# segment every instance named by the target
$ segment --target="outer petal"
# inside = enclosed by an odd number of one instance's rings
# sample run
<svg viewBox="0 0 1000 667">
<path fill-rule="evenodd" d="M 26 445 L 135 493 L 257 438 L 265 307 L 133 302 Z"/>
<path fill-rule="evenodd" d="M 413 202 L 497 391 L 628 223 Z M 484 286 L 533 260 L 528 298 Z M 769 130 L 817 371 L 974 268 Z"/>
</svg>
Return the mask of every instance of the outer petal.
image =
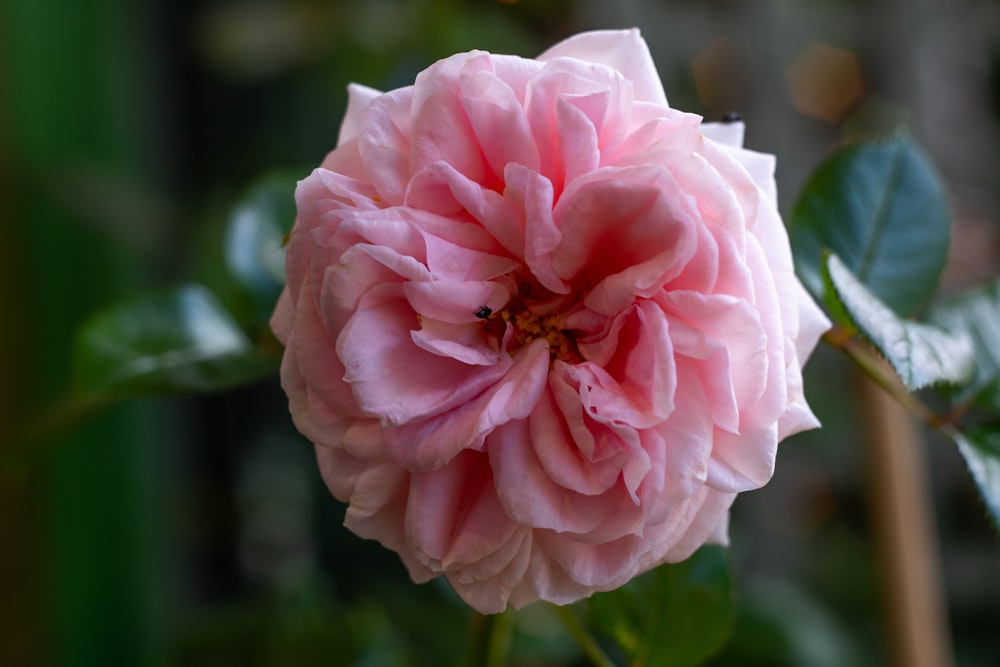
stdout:
<svg viewBox="0 0 1000 667">
<path fill-rule="evenodd" d="M 538 60 L 547 61 L 562 57 L 569 57 L 610 66 L 620 72 L 633 83 L 634 96 L 636 100 L 667 106 L 667 99 L 663 87 L 647 45 L 642 38 L 638 29 L 616 31 L 596 31 L 581 33 L 567 39 L 552 47 L 539 56 Z"/>
<path fill-rule="evenodd" d="M 373 99 L 381 95 L 381 91 L 356 83 L 351 83 L 348 87 L 348 101 L 345 115 L 340 128 L 337 145 L 340 146 L 354 139 L 359 135 L 363 114 Z"/>
<path fill-rule="evenodd" d="M 701 133 L 706 137 L 715 141 L 732 147 L 739 148 L 743 146 L 745 127 L 744 123 L 740 121 L 734 122 L 708 123 L 702 124 L 700 128 Z"/>
</svg>

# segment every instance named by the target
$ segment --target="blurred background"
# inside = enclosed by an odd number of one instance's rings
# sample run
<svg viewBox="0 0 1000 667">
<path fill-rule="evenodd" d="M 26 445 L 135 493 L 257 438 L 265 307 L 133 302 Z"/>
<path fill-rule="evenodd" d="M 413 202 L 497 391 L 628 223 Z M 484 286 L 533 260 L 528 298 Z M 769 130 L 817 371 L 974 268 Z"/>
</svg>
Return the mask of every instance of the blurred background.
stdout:
<svg viewBox="0 0 1000 667">
<path fill-rule="evenodd" d="M 1000 4 L 991 0 L 577 0 L 3 0 L 0 11 L 0 448 L 30 420 L 45 420 L 51 433 L 28 453 L 0 451 L 0 665 L 448 665 L 468 655 L 469 616 L 444 585 L 411 586 L 396 556 L 341 529 L 343 508 L 322 488 L 309 445 L 293 431 L 276 380 L 217 395 L 136 400 L 79 420 L 55 408 L 69 391 L 73 332 L 103 304 L 195 278 L 226 294 L 220 244 L 231 205 L 258 176 L 278 169 L 304 176 L 334 146 L 349 80 L 386 90 L 407 84 L 434 59 L 473 48 L 531 56 L 579 30 L 639 26 L 652 51 L 672 105 L 714 119 L 735 110 L 747 121 L 747 146 L 778 155 L 779 194 L 785 215 L 813 166 L 844 139 L 884 135 L 907 126 L 933 158 L 947 183 L 956 217 L 952 256 L 943 290 L 957 289 L 1000 274 Z M 872 532 L 870 441 L 846 360 L 822 349 L 808 368 L 807 393 L 826 428 L 784 442 L 773 483 L 735 503 L 731 554 L 741 607 L 731 640 L 715 665 L 887 665 L 885 575 Z M 994 666 L 1000 655 L 1000 546 L 953 445 L 930 437 L 917 454 L 929 480 L 955 665 Z M 528 611 L 515 629 L 514 665 L 585 665 L 571 639 L 544 614 Z"/>
</svg>

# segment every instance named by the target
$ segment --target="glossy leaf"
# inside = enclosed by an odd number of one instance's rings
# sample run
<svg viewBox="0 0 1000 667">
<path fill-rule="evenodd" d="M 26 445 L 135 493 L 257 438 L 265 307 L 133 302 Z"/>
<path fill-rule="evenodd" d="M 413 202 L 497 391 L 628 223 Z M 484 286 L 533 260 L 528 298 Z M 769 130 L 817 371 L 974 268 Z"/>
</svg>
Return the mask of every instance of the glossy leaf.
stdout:
<svg viewBox="0 0 1000 667">
<path fill-rule="evenodd" d="M 973 347 L 970 338 L 962 333 L 955 333 L 927 324 L 900 319 L 859 281 L 836 255 L 829 255 L 826 264 L 825 281 L 827 285 L 827 299 L 835 298 L 840 307 L 830 309 L 835 318 L 848 317 L 849 321 L 840 322 L 857 328 L 892 366 L 899 375 L 906 387 L 911 391 L 939 383 L 961 384 L 971 378 L 974 364 Z"/>
<path fill-rule="evenodd" d="M 973 428 L 955 436 L 956 443 L 984 500 L 987 509 L 996 527 L 1000 530 L 1000 426 L 994 425 Z"/>
<path fill-rule="evenodd" d="M 706 545 L 687 560 L 680 563 L 664 565 L 638 577 L 616 590 L 595 595 L 588 601 L 590 619 L 595 629 L 612 637 L 627 658 L 628 664 L 646 667 L 689 667 L 700 664 L 721 648 L 728 636 L 734 617 L 735 609 L 729 568 L 724 548 Z"/>
<path fill-rule="evenodd" d="M 259 355 L 251 342 L 208 290 L 199 285 L 186 285 L 170 291 L 141 296 L 113 306 L 97 314 L 78 332 L 75 348 L 75 373 L 78 389 L 86 395 L 116 396 L 186 391 L 210 391 L 223 389 L 259 378 L 276 370 L 276 362 Z"/>
<path fill-rule="evenodd" d="M 276 294 L 285 283 L 284 256 L 283 248 L 286 234 L 290 231 L 296 215 L 294 195 L 297 176 L 278 172 L 264 177 L 254 184 L 232 210 L 228 224 L 225 243 L 225 254 L 227 265 L 240 282 L 252 290 Z"/>
<path fill-rule="evenodd" d="M 943 188 L 928 161 L 907 136 L 901 135 L 883 142 L 857 144 L 838 151 L 819 167 L 806 184 L 794 208 L 790 221 L 790 233 L 798 274 L 817 298 L 823 296 L 822 265 L 824 252 L 831 252 L 839 256 L 859 281 L 900 316 L 911 314 L 928 299 L 935 289 L 945 262 L 949 238 L 950 216 Z"/>
<path fill-rule="evenodd" d="M 963 393 L 968 397 L 973 397 L 983 405 L 1000 411 L 1000 280 L 988 285 L 935 304 L 930 311 L 930 318 L 939 325 L 967 334 L 973 344 L 976 363 L 974 378 L 968 391 Z"/>
</svg>

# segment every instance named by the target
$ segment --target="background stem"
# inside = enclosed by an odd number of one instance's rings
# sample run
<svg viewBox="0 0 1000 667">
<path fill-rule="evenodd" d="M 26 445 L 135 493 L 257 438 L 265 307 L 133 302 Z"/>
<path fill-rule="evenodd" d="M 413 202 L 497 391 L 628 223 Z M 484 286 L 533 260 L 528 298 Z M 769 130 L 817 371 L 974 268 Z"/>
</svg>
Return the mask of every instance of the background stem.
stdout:
<svg viewBox="0 0 1000 667">
<path fill-rule="evenodd" d="M 860 398 L 868 420 L 871 499 L 875 538 L 878 543 L 891 649 L 895 664 L 901 667 L 947 667 L 953 664 L 948 626 L 941 581 L 938 547 L 927 477 L 919 447 L 920 433 L 894 396 L 890 396 L 870 382 L 862 380 Z"/>
<path fill-rule="evenodd" d="M 509 610 L 492 618 L 487 643 L 486 667 L 503 667 L 507 664 L 513 626 L 513 613 Z"/>
<path fill-rule="evenodd" d="M 551 605 L 567 629 L 577 642 L 589 660 L 597 667 L 617 667 L 613 661 L 607 656 L 594 639 L 587 631 L 574 612 L 569 606 L 563 606 Z"/>
</svg>

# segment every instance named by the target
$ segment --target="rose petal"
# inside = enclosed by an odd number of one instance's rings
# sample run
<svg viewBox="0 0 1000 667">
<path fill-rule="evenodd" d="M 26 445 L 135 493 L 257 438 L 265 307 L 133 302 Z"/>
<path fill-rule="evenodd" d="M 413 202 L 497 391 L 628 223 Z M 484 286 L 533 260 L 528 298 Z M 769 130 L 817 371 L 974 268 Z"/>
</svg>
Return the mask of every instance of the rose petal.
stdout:
<svg viewBox="0 0 1000 667">
<path fill-rule="evenodd" d="M 478 314 L 481 308 L 485 307 L 492 312 L 500 312 L 511 298 L 509 288 L 501 283 L 489 281 L 434 281 L 422 282 L 410 281 L 403 286 L 403 292 L 413 309 L 422 316 L 453 324 L 482 323 L 483 316 Z"/>
<path fill-rule="evenodd" d="M 366 110 L 364 122 L 360 129 L 358 151 L 367 173 L 382 202 L 391 206 L 401 204 L 410 174 L 410 111 L 414 96 L 413 87 L 408 87 L 386 93 L 372 100 Z"/>
<path fill-rule="evenodd" d="M 348 88 L 348 101 L 345 115 L 340 128 L 337 145 L 340 146 L 358 137 L 364 112 L 375 98 L 382 94 L 381 91 L 355 83 L 349 83 Z"/>
<path fill-rule="evenodd" d="M 667 107 L 667 99 L 660 79 L 648 48 L 638 29 L 621 31 L 597 31 L 581 33 L 569 38 L 550 48 L 537 58 L 541 61 L 548 61 L 562 57 L 576 58 L 590 62 L 606 65 L 618 71 L 633 84 L 635 99 Z"/>
<path fill-rule="evenodd" d="M 479 145 L 498 184 L 503 177 L 507 164 L 513 162 L 532 170 L 538 170 L 540 162 L 539 153 L 531 134 L 531 130 L 523 104 L 509 84 L 498 77 L 491 66 L 487 70 L 485 64 L 483 69 L 473 72 L 463 71 L 460 82 L 461 102 L 469 119 Z"/>
<path fill-rule="evenodd" d="M 479 452 L 466 451 L 452 459 L 448 464 L 436 470 L 413 474 L 410 481 L 406 520 L 408 541 L 425 557 L 444 569 L 456 563 L 475 563 L 495 552 L 508 542 L 518 527 L 504 512 L 493 489 L 493 480 L 487 456 Z"/>
<path fill-rule="evenodd" d="M 578 494 L 555 484 L 546 473 L 534 450 L 546 445 L 544 440 L 533 446 L 530 426 L 524 419 L 507 423 L 491 434 L 487 447 L 495 477 L 497 495 L 506 513 L 515 522 L 533 527 L 550 529 L 560 533 L 571 533 L 588 542 L 610 540 L 609 532 L 615 536 L 639 530 L 641 519 L 627 493 L 613 489 L 601 496 Z M 530 496 L 523 493 L 525 487 L 533 489 Z"/>
<path fill-rule="evenodd" d="M 739 121 L 733 122 L 705 123 L 701 125 L 700 130 L 703 135 L 712 140 L 732 147 L 739 148 L 743 146 L 745 127 L 744 123 Z"/>
<path fill-rule="evenodd" d="M 773 474 L 778 441 L 777 423 L 773 423 L 767 427 L 753 432 L 743 432 L 737 435 L 720 430 L 716 431 L 713 441 L 712 455 L 708 468 L 707 485 L 717 490 L 726 493 L 738 493 L 759 488 L 768 482 Z"/>
<path fill-rule="evenodd" d="M 359 309 L 347 322 L 337 341 L 337 352 L 345 368 L 344 380 L 351 385 L 354 399 L 365 414 L 378 418 L 387 426 L 403 424 L 441 414 L 466 403 L 502 378 L 510 366 L 502 361 L 486 366 L 474 366 L 426 352 L 413 344 L 409 331 L 419 327 L 415 315 L 404 299 L 393 299 L 371 307 Z"/>
<path fill-rule="evenodd" d="M 507 371 L 485 391 L 455 407 L 424 420 L 387 430 L 385 434 L 386 445 L 400 464 L 410 470 L 432 470 L 444 465 L 463 449 L 480 449 L 486 435 L 508 421 L 527 417 L 536 406 L 544 388 L 547 365 L 547 349 L 541 341 L 536 341 L 519 351 L 512 363 L 504 356 L 492 369 Z"/>
</svg>

